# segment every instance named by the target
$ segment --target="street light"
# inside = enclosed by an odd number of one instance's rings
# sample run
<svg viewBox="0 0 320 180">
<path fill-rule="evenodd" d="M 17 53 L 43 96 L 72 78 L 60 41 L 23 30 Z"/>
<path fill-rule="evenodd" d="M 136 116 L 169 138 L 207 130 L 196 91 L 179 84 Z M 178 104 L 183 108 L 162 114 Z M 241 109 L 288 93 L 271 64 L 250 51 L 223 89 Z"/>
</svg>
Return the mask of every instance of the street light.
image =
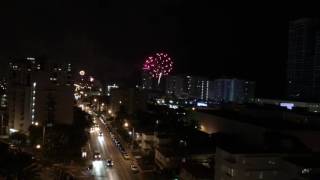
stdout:
<svg viewBox="0 0 320 180">
<path fill-rule="evenodd" d="M 84 76 L 85 75 L 85 71 L 83 70 L 82 70 L 78 73 L 82 76 Z"/>
<path fill-rule="evenodd" d="M 112 110 L 108 110 L 108 113 L 111 114 L 112 114 Z"/>
<path fill-rule="evenodd" d="M 124 128 L 125 126 L 126 128 L 129 126 L 128 122 L 125 122 L 124 124 Z"/>
<path fill-rule="evenodd" d="M 97 99 L 94 99 L 94 102 L 97 102 Z"/>
<path fill-rule="evenodd" d="M 35 122 L 35 126 L 38 126 L 40 124 L 37 122 Z"/>
<path fill-rule="evenodd" d="M 40 143 L 39 145 L 38 143 L 36 146 L 36 149 L 40 149 L 41 147 Z"/>
</svg>

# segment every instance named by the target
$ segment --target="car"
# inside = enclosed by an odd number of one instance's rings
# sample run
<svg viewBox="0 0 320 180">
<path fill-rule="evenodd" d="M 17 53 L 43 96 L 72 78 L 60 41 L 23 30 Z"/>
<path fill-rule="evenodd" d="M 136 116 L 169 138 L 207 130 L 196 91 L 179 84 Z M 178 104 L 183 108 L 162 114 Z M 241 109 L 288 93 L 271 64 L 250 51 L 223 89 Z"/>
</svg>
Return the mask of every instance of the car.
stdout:
<svg viewBox="0 0 320 180">
<path fill-rule="evenodd" d="M 112 167 L 114 164 L 112 160 L 110 159 L 109 158 L 106 162 L 106 166 L 108 167 Z"/>
<path fill-rule="evenodd" d="M 94 151 L 93 158 L 95 160 L 100 160 L 101 158 L 101 154 L 100 153 L 96 151 L 95 153 Z"/>
<path fill-rule="evenodd" d="M 137 166 L 133 164 L 131 164 L 130 167 L 133 172 L 138 172 L 139 171 Z"/>
<path fill-rule="evenodd" d="M 123 154 L 124 159 L 129 160 L 130 158 L 130 157 L 125 151 Z"/>
</svg>

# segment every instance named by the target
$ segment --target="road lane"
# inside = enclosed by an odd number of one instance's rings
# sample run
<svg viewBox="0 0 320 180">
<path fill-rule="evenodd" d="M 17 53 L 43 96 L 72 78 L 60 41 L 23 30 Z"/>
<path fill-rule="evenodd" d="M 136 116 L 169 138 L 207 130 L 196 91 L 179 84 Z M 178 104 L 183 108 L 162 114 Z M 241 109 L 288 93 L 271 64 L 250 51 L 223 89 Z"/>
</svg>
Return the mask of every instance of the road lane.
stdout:
<svg viewBox="0 0 320 180">
<path fill-rule="evenodd" d="M 133 174 L 130 168 L 130 161 L 123 158 L 121 153 L 113 143 L 111 139 L 110 135 L 107 131 L 104 125 L 97 119 L 96 121 L 100 128 L 100 130 L 103 134 L 103 136 L 99 136 L 99 131 L 91 133 L 91 135 L 89 143 L 90 147 L 89 149 L 91 157 L 87 157 L 90 159 L 92 158 L 92 154 L 96 151 L 100 152 L 102 157 L 102 161 L 93 161 L 93 174 L 95 175 L 95 179 L 99 179 L 126 180 L 132 180 L 141 179 L 139 174 Z M 111 158 L 114 162 L 114 167 L 105 167 L 105 160 L 109 159 Z"/>
</svg>

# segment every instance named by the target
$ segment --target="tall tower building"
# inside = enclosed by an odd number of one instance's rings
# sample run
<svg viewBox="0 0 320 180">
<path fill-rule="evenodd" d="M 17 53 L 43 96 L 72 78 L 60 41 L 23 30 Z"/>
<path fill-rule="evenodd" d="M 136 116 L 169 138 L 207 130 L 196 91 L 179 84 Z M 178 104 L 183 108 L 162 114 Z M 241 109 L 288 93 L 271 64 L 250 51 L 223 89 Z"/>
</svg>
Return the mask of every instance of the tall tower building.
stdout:
<svg viewBox="0 0 320 180">
<path fill-rule="evenodd" d="M 183 89 L 184 93 L 188 95 L 190 98 L 194 98 L 200 100 L 206 100 L 206 102 L 209 98 L 209 91 L 210 81 L 207 79 L 202 77 L 192 76 L 184 76 L 183 85 Z"/>
<path fill-rule="evenodd" d="M 54 65 L 44 62 L 44 60 L 27 57 L 29 58 L 15 59 L 10 63 L 8 79 L 8 104 L 9 128 L 13 130 L 17 130 L 24 133 L 28 133 L 29 126 L 34 124 L 43 125 L 52 125 L 55 123 L 69 124 L 73 122 L 73 106 L 74 102 L 72 77 L 71 68 L 71 64 L 67 64 L 66 66 L 60 65 Z"/>
<path fill-rule="evenodd" d="M 179 76 L 170 76 L 172 75 L 165 77 L 166 87 L 166 94 L 173 94 L 178 97 L 180 97 L 182 95 L 183 91 L 183 78 Z"/>
<path fill-rule="evenodd" d="M 289 27 L 288 57 L 287 68 L 287 92 L 288 98 L 295 100 L 304 101 L 320 101 L 320 24 L 319 20 L 315 19 L 300 19 L 295 21 L 290 22 Z"/>
</svg>

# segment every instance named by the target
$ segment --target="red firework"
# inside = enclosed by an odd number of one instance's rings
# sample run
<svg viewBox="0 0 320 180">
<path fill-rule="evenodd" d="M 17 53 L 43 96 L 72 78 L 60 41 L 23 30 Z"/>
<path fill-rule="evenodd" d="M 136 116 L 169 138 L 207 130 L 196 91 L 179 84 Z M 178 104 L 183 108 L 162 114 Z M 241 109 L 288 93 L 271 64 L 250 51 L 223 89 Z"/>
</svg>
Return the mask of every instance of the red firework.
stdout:
<svg viewBox="0 0 320 180">
<path fill-rule="evenodd" d="M 147 70 L 151 76 L 158 79 L 158 83 L 160 83 L 160 81 L 161 77 L 167 75 L 172 71 L 173 63 L 172 59 L 171 59 L 167 53 L 157 53 L 153 55 L 148 57 L 145 61 L 143 68 L 146 72 Z"/>
</svg>

